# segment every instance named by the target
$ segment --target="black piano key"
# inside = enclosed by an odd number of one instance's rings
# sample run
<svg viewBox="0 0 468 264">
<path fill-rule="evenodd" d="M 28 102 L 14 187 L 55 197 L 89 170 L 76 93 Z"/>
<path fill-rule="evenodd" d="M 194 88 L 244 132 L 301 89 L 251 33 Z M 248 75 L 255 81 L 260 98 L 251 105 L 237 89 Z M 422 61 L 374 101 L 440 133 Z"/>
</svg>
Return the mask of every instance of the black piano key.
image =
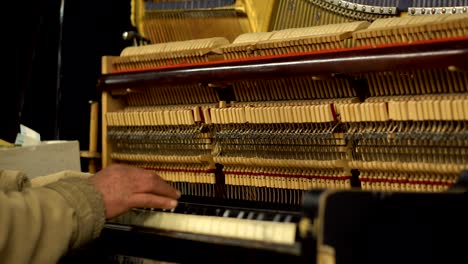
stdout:
<svg viewBox="0 0 468 264">
<path fill-rule="evenodd" d="M 277 214 L 273 217 L 272 221 L 275 222 L 281 222 L 282 215 L 281 214 Z"/>
<path fill-rule="evenodd" d="M 244 217 L 245 215 L 246 217 L 246 213 L 244 211 L 240 211 L 237 216 L 238 219 L 243 219 Z"/>
<path fill-rule="evenodd" d="M 249 212 L 247 218 L 245 219 L 254 219 L 255 215 L 255 212 Z"/>
<path fill-rule="evenodd" d="M 260 221 L 264 220 L 265 216 L 266 215 L 262 212 L 258 214 L 255 220 L 259 220 Z"/>
<path fill-rule="evenodd" d="M 288 223 L 292 222 L 293 218 L 294 217 L 290 215 L 286 215 L 284 219 L 284 222 Z"/>
<path fill-rule="evenodd" d="M 225 210 L 222 216 L 225 217 L 229 217 L 231 212 L 228 208 L 227 210 Z"/>
</svg>

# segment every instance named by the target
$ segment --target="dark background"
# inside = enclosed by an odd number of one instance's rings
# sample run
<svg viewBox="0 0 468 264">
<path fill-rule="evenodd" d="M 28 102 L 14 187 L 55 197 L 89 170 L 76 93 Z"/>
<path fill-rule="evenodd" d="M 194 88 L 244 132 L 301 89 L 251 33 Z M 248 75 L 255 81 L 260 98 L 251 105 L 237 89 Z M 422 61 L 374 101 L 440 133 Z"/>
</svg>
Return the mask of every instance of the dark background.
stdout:
<svg viewBox="0 0 468 264">
<path fill-rule="evenodd" d="M 13 143 L 19 130 L 19 124 L 23 124 L 39 132 L 42 140 L 80 140 L 80 149 L 88 150 L 89 138 L 89 121 L 90 109 L 89 100 L 100 100 L 96 87 L 96 82 L 101 70 L 101 56 L 106 55 L 118 55 L 123 48 L 129 45 L 122 38 L 122 32 L 134 29 L 130 21 L 130 0 L 109 0 L 87 1 L 65 0 L 28 0 L 24 1 L 11 1 L 3 7 L 1 43 L 3 52 L 2 83 L 0 99 L 0 138 Z M 64 7 L 62 25 L 60 21 L 60 9 L 62 2 Z M 61 49 L 61 60 L 58 55 Z"/>
</svg>

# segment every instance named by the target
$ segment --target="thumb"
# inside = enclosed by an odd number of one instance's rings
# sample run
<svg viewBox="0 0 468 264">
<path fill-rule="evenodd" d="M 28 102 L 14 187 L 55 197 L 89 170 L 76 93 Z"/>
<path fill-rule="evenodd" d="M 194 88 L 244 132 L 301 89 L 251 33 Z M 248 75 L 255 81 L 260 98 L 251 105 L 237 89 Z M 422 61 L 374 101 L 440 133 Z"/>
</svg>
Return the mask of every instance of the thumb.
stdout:
<svg viewBox="0 0 468 264">
<path fill-rule="evenodd" d="M 152 208 L 171 209 L 176 207 L 177 205 L 177 201 L 173 199 L 148 193 L 135 193 L 130 196 L 128 201 L 131 208 Z"/>
</svg>

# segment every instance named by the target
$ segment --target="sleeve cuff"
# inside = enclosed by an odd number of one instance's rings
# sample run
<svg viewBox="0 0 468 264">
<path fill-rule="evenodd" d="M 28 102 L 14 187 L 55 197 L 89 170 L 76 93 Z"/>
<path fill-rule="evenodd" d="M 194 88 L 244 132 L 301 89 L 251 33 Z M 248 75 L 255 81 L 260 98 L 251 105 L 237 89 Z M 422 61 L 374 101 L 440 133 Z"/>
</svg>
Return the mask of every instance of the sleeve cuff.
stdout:
<svg viewBox="0 0 468 264">
<path fill-rule="evenodd" d="M 95 238 L 98 237 L 105 223 L 105 208 L 102 196 L 96 188 L 87 180 L 75 177 L 60 180 L 44 186 L 44 187 L 52 189 L 61 194 L 71 207 L 75 209 L 77 220 L 77 227 L 74 233 L 72 242 L 71 244 L 72 248 L 77 248 Z"/>
<path fill-rule="evenodd" d="M 31 183 L 28 177 L 24 173 L 20 171 L 10 170 L 0 170 L 0 190 L 7 191 L 22 191 L 23 189 L 31 186 Z"/>
<path fill-rule="evenodd" d="M 43 176 L 36 177 L 31 180 L 31 186 L 34 187 L 40 187 L 51 183 L 59 180 L 68 178 L 72 177 L 87 178 L 91 177 L 94 174 L 87 173 L 68 170 L 64 170 L 66 171 L 61 171 L 56 173 Z"/>
</svg>

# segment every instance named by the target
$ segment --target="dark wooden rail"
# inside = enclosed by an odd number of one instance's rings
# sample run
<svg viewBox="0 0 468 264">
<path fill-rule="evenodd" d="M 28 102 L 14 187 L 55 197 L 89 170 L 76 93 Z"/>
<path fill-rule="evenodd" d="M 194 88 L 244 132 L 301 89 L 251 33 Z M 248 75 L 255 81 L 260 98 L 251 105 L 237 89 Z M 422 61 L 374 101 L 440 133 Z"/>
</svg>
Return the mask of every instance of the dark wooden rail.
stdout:
<svg viewBox="0 0 468 264">
<path fill-rule="evenodd" d="M 350 74 L 381 71 L 408 70 L 447 67 L 454 69 L 468 70 L 468 37 L 438 40 L 373 47 L 363 47 L 329 51 L 302 53 L 224 61 L 219 61 L 196 64 L 161 67 L 142 71 L 114 73 L 101 76 L 98 80 L 98 90 L 110 90 L 114 88 L 123 88 L 145 86 L 153 84 L 164 84 L 168 85 L 188 83 L 223 83 L 244 80 L 271 79 L 309 75 L 340 74 Z"/>
</svg>

